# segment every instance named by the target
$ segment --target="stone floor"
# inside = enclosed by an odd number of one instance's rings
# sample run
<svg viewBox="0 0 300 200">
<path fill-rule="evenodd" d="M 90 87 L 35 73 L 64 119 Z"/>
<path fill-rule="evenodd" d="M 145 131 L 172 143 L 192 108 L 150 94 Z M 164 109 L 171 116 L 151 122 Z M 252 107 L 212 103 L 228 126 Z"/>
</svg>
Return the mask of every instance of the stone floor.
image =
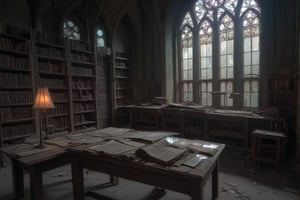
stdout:
<svg viewBox="0 0 300 200">
<path fill-rule="evenodd" d="M 290 161 L 283 165 L 280 170 L 273 169 L 273 166 L 263 165 L 258 165 L 251 167 L 247 153 L 243 153 L 241 149 L 227 146 L 221 157 L 220 163 L 219 186 L 219 200 L 230 200 L 234 199 L 243 200 L 300 200 L 299 185 L 294 172 L 293 163 Z M 85 184 L 86 190 L 90 190 L 95 191 L 100 194 L 106 196 L 100 199 L 109 200 L 113 199 L 118 200 L 189 200 L 189 196 L 171 191 L 156 190 L 151 186 L 123 179 L 120 179 L 120 185 L 103 188 L 101 188 L 101 184 L 105 183 L 109 180 L 109 176 L 104 174 L 98 173 L 91 171 L 85 171 Z M 48 172 L 44 173 L 44 192 L 46 200 L 72 200 L 72 194 L 71 173 L 70 166 L 64 166 Z M 13 200 L 13 190 L 11 178 L 10 164 L 8 160 L 5 160 L 5 167 L 0 168 L 0 200 Z M 25 200 L 29 200 L 30 196 L 29 177 L 25 173 Z M 210 193 L 211 189 L 209 180 L 206 186 L 205 191 L 205 199 L 210 199 Z M 96 199 L 91 197 L 86 197 L 86 199 Z"/>
</svg>

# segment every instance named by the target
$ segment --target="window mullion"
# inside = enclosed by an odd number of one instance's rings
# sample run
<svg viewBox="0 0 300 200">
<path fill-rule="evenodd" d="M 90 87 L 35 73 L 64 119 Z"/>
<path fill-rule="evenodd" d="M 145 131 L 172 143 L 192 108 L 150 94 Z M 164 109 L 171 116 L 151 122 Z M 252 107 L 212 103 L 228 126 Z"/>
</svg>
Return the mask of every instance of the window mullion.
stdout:
<svg viewBox="0 0 300 200">
<path fill-rule="evenodd" d="M 199 47 L 199 36 L 198 38 L 199 27 L 195 27 L 193 35 L 194 35 L 193 40 L 193 101 L 197 103 L 201 102 L 200 101 L 199 94 L 199 83 L 198 85 L 199 77 L 199 54 L 200 56 Z"/>
<path fill-rule="evenodd" d="M 220 77 L 219 73 L 220 69 L 220 49 L 219 42 L 220 44 L 219 33 L 219 24 L 217 19 L 217 15 L 218 14 L 214 13 L 214 17 L 215 19 L 212 25 L 213 29 L 212 40 L 212 69 L 213 73 L 212 92 L 213 90 L 212 99 L 212 106 L 216 107 L 220 107 L 220 96 L 216 93 L 214 92 L 220 91 L 220 83 L 219 79 Z"/>
</svg>

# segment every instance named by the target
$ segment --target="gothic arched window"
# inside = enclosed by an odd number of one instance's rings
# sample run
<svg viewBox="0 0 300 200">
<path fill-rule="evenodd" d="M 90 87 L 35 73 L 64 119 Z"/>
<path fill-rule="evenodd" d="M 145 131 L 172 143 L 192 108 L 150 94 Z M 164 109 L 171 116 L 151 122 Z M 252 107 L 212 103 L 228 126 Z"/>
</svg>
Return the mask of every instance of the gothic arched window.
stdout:
<svg viewBox="0 0 300 200">
<path fill-rule="evenodd" d="M 179 94 L 181 102 L 190 101 L 204 105 L 225 108 L 243 109 L 244 108 L 258 108 L 260 104 L 260 47 L 259 43 L 260 37 L 260 10 L 259 6 L 255 0 L 197 0 L 190 8 L 184 17 L 180 25 L 179 32 L 180 39 L 179 50 L 180 61 L 179 64 Z"/>
</svg>

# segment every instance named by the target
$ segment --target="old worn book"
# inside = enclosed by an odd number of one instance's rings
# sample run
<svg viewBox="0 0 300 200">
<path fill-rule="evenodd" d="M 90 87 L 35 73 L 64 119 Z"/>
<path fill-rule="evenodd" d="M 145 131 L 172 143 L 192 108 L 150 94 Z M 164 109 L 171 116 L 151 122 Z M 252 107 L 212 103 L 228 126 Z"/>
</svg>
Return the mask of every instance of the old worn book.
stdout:
<svg viewBox="0 0 300 200">
<path fill-rule="evenodd" d="M 123 143 L 121 143 L 115 140 L 111 140 L 102 144 L 98 144 L 93 146 L 88 147 L 89 150 L 91 150 L 95 151 L 99 153 L 103 153 L 111 155 L 119 155 L 128 151 L 135 149 L 136 147 L 131 146 Z"/>
<path fill-rule="evenodd" d="M 45 140 L 45 143 L 48 144 L 55 145 L 59 147 L 68 147 L 78 145 L 83 143 L 81 142 L 72 140 L 72 139 L 67 138 L 63 137 L 58 137 L 60 138 L 48 139 L 50 140 Z"/>
<path fill-rule="evenodd" d="M 119 136 L 128 132 L 132 130 L 131 129 L 125 128 L 108 127 L 107 128 L 96 130 L 93 131 L 87 134 L 89 135 L 97 137 L 115 136 Z"/>
<path fill-rule="evenodd" d="M 168 136 L 175 135 L 177 134 L 172 132 L 154 131 L 136 131 L 132 134 L 125 137 L 127 138 L 141 140 L 143 140 L 151 142 L 155 142 L 159 140 Z"/>
<path fill-rule="evenodd" d="M 209 158 L 205 155 L 199 154 L 195 154 L 184 162 L 183 165 L 193 168 L 194 168 L 203 160 Z"/>
<path fill-rule="evenodd" d="M 178 148 L 170 146 L 163 140 L 160 141 L 155 143 L 144 147 L 137 150 L 136 154 L 150 161 L 156 162 L 160 164 L 169 165 L 179 159 L 186 153 L 188 149 Z"/>
<path fill-rule="evenodd" d="M 102 137 L 95 137 L 87 134 L 83 134 L 81 133 L 79 134 L 67 136 L 67 138 L 74 141 L 74 142 L 81 143 L 89 144 L 91 143 L 100 142 L 104 140 Z"/>
<path fill-rule="evenodd" d="M 182 138 L 174 137 L 166 137 L 165 140 L 169 145 L 180 148 L 187 148 L 191 150 L 196 152 L 205 154 L 211 156 L 213 156 L 218 150 L 219 145 L 205 142 L 206 141 L 196 140 L 191 140 Z"/>
</svg>

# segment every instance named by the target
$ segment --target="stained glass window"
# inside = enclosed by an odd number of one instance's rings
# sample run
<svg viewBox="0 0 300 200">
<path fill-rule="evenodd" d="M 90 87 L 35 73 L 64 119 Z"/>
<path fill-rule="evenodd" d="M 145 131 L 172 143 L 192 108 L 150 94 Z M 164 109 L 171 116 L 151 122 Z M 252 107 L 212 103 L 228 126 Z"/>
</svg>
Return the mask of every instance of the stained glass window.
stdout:
<svg viewBox="0 0 300 200">
<path fill-rule="evenodd" d="M 99 30 L 98 28 L 96 33 L 97 37 L 97 46 L 100 47 L 104 47 L 105 46 L 104 31 L 103 30 L 99 28 Z"/>
<path fill-rule="evenodd" d="M 259 91 L 258 87 L 259 83 L 260 71 L 259 66 L 260 60 L 259 51 L 260 53 L 259 46 L 259 20 L 257 15 L 253 11 L 249 10 L 248 12 L 244 14 L 243 21 L 243 27 L 244 49 L 244 64 L 243 68 L 244 86 L 244 107 L 258 107 L 258 100 L 259 96 L 258 95 Z"/>
<path fill-rule="evenodd" d="M 64 22 L 64 37 L 68 39 L 79 40 L 80 40 L 80 30 L 78 26 L 79 25 L 76 25 L 73 21 L 69 20 Z"/>
<path fill-rule="evenodd" d="M 192 82 L 193 78 L 193 36 L 191 30 L 187 27 L 185 27 L 182 32 L 181 44 L 182 50 L 182 80 L 184 80 L 183 87 L 182 86 L 183 93 L 183 97 L 184 101 L 192 101 L 193 99 L 193 86 Z"/>
<path fill-rule="evenodd" d="M 196 0 L 184 17 L 180 26 L 180 48 L 181 62 L 179 62 L 179 72 L 180 93 L 181 101 L 195 101 L 200 104 L 226 108 L 253 108 L 259 106 L 260 88 L 260 50 L 259 46 L 260 34 L 260 29 L 259 22 L 261 10 L 255 0 Z M 233 47 L 244 47 L 242 51 Z M 243 83 L 236 86 L 235 83 Z"/>
</svg>

